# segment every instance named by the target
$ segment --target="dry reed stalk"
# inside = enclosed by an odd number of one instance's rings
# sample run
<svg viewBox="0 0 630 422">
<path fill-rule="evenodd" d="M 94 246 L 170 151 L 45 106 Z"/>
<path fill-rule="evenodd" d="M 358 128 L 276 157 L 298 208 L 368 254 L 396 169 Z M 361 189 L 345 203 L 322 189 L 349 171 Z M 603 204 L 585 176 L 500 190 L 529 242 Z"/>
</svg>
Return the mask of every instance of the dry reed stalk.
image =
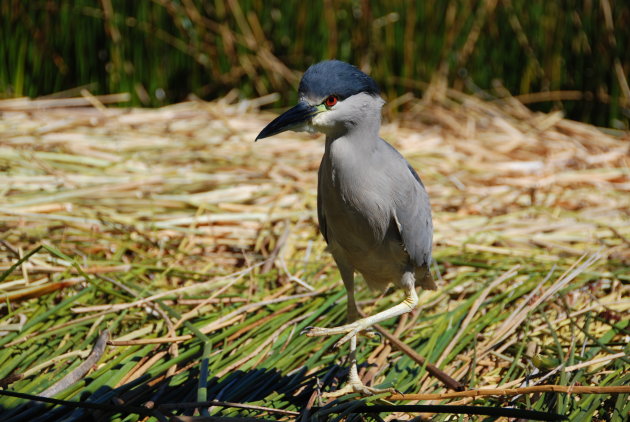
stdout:
<svg viewBox="0 0 630 422">
<path fill-rule="evenodd" d="M 550 392 L 569 394 L 625 394 L 630 393 L 630 386 L 607 386 L 603 387 L 593 386 L 574 386 L 552 385 L 515 388 L 506 388 L 484 389 L 454 392 L 438 394 L 397 394 L 389 396 L 388 399 L 393 400 L 439 400 L 455 398 L 468 397 L 497 396 L 512 396 L 524 394 L 530 394 Z"/>
</svg>

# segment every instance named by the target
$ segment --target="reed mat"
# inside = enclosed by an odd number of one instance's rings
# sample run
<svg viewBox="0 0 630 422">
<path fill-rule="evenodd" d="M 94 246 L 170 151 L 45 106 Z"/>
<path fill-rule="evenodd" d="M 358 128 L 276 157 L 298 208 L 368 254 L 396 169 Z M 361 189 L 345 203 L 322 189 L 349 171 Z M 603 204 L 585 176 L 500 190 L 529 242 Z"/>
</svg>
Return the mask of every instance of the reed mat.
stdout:
<svg viewBox="0 0 630 422">
<path fill-rule="evenodd" d="M 306 325 L 332 326 L 344 323 L 346 298 L 338 272 L 316 227 L 316 173 L 324 148 L 322 136 L 289 133 L 254 143 L 255 136 L 274 115 L 257 111 L 275 96 L 237 102 L 232 95 L 215 102 L 190 101 L 156 109 L 112 108 L 107 104 L 126 100 L 126 94 L 38 100 L 0 100 L 0 419 L 13 421 L 106 420 L 240 421 L 251 420 L 478 420 L 473 411 L 493 408 L 495 420 L 507 420 L 514 410 L 540 417 L 567 417 L 572 421 L 619 421 L 628 416 L 630 275 L 630 134 L 567 120 L 559 113 L 534 113 L 512 98 L 490 101 L 433 86 L 422 101 L 404 96 L 391 103 L 405 102 L 408 112 L 386 121 L 381 133 L 416 167 L 431 197 L 435 229 L 433 270 L 439 290 L 420 292 L 420 305 L 414 313 L 384 323 L 382 340 L 359 340 L 360 375 L 367 384 L 395 388 L 402 394 L 361 399 L 346 397 L 328 403 L 319 393 L 335 389 L 345 381 L 347 348 L 332 350 L 336 338 L 309 339 L 299 334 Z M 401 300 L 401 292 L 372 293 L 359 279 L 358 296 L 363 313 L 380 311 Z M 466 391 L 452 392 L 426 370 L 429 362 L 465 386 Z"/>
</svg>

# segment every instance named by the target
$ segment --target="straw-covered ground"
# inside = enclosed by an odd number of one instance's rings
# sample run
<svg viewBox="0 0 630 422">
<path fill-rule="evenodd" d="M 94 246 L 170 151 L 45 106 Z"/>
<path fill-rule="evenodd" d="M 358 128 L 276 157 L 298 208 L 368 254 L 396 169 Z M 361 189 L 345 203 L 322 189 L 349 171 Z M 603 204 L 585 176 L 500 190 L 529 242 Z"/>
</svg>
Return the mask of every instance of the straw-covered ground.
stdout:
<svg viewBox="0 0 630 422">
<path fill-rule="evenodd" d="M 477 420 L 478 416 L 458 416 L 451 413 L 411 413 L 403 404 L 449 404 L 535 410 L 566 415 L 573 421 L 620 421 L 628 415 L 630 275 L 630 136 L 563 119 L 561 113 L 534 114 L 512 99 L 488 102 L 448 91 L 423 102 L 403 97 L 409 111 L 384 126 L 382 136 L 398 148 L 419 172 L 431 196 L 435 228 L 433 269 L 440 289 L 421 293 L 418 311 L 382 325 L 413 350 L 402 350 L 391 340 L 360 340 L 361 375 L 366 383 L 424 395 L 370 398 L 363 402 L 346 398 L 327 404 L 318 393 L 334 389 L 345 380 L 347 346 L 334 351 L 335 338 L 307 338 L 299 332 L 308 325 L 333 326 L 345 321 L 345 294 L 336 269 L 316 228 L 316 172 L 324 148 L 321 136 L 289 133 L 254 143 L 254 136 L 274 115 L 255 111 L 264 100 L 249 102 L 189 102 L 153 110 L 109 108 L 102 103 L 119 99 L 111 97 L 37 101 L 7 100 L 0 102 L 0 419 L 5 420 L 252 420 L 410 420 Z M 401 292 L 373 293 L 359 282 L 359 296 L 364 313 L 373 313 L 401 301 Z M 428 373 L 418 354 L 472 390 L 502 388 L 503 394 L 466 391 L 449 395 L 443 383 Z M 398 405 L 378 414 L 358 405 Z M 43 397 L 66 400 L 74 404 L 43 403 Z"/>
</svg>

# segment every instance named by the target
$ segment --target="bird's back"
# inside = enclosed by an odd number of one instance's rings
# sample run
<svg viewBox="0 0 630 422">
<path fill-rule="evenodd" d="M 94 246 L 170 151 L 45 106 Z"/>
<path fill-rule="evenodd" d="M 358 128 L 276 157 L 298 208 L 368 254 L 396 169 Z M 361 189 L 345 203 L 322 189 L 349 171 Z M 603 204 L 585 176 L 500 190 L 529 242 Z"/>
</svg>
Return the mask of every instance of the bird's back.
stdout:
<svg viewBox="0 0 630 422">
<path fill-rule="evenodd" d="M 419 178 L 403 157 L 390 145 L 381 139 L 368 146 L 361 144 L 359 148 L 357 143 L 365 140 L 342 137 L 328 143 L 319 172 L 318 199 L 318 213 L 321 230 L 336 261 L 341 265 L 346 265 L 361 272 L 370 287 L 381 290 L 390 282 L 399 284 L 404 272 L 412 270 L 416 276 L 416 283 L 427 289 L 435 288 L 429 269 L 431 253 L 432 232 L 431 215 L 428 196 Z"/>
</svg>

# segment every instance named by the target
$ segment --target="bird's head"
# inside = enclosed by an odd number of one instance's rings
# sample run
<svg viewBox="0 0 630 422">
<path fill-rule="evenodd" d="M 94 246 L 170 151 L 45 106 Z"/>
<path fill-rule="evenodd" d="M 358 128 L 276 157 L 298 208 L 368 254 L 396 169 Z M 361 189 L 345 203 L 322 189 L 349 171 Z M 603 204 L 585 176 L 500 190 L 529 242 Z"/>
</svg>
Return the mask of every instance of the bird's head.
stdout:
<svg viewBox="0 0 630 422">
<path fill-rule="evenodd" d="M 364 119 L 368 119 L 380 125 L 380 114 L 383 102 L 379 95 L 379 88 L 373 79 L 354 66 L 338 60 L 322 61 L 309 67 L 301 79 L 299 87 L 299 103 L 281 115 L 268 124 L 257 136 L 256 140 L 272 136 L 288 130 L 321 132 L 330 135 L 346 132 L 358 124 Z"/>
</svg>

